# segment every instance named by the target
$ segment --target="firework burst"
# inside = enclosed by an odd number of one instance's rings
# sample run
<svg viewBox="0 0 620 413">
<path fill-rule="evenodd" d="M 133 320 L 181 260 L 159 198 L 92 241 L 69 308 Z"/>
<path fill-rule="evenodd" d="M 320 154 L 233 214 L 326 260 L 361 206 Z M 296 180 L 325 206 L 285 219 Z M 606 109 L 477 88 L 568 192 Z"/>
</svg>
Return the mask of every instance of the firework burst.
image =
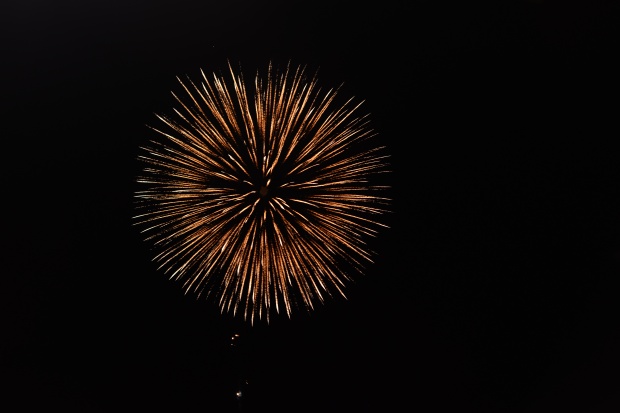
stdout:
<svg viewBox="0 0 620 413">
<path fill-rule="evenodd" d="M 271 64 L 264 75 L 259 74 L 249 83 L 229 65 L 229 75 L 208 77 L 202 71 L 200 83 L 179 79 L 181 95 L 172 93 L 179 106 L 171 117 L 157 115 L 165 127 L 152 129 L 158 133 L 137 157 L 143 166 L 137 181 L 141 188 L 135 192 L 137 209 L 134 218 L 155 251 L 154 260 L 171 278 L 181 282 L 185 291 L 216 298 L 222 312 L 242 313 L 246 320 L 265 319 L 274 311 L 290 316 L 293 308 L 302 307 L 308 310 L 335 293 L 344 296 L 345 285 L 373 259 L 367 240 L 376 237 L 383 226 L 379 219 L 386 211 L 390 201 L 385 195 L 386 186 L 377 183 L 379 176 L 388 170 L 387 156 L 382 146 L 373 145 L 374 132 L 369 126 L 368 115 L 358 116 L 360 104 L 350 100 L 337 104 L 337 89 L 324 92 L 318 87 L 316 75 L 308 77 L 303 67 L 275 70 Z"/>
</svg>

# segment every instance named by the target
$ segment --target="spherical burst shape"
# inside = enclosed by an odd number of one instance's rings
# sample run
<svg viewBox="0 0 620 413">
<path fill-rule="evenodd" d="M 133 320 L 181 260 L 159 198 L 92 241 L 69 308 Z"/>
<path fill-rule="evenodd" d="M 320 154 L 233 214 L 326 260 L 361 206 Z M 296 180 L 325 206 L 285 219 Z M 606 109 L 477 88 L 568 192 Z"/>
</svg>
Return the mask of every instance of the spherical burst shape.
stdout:
<svg viewBox="0 0 620 413">
<path fill-rule="evenodd" d="M 136 192 L 136 222 L 154 249 L 154 259 L 171 278 L 181 281 L 185 291 L 216 298 L 222 311 L 243 314 L 245 320 L 268 319 L 274 311 L 290 316 L 293 308 L 313 309 L 315 304 L 336 293 L 344 296 L 345 285 L 373 259 L 368 240 L 377 236 L 384 225 L 379 218 L 388 210 L 389 202 L 381 176 L 389 169 L 384 147 L 373 144 L 376 134 L 369 126 L 368 115 L 357 115 L 361 104 L 349 99 L 337 104 L 337 89 L 324 92 L 318 87 L 316 74 L 308 78 L 303 67 L 276 69 L 270 64 L 262 76 L 259 70 L 251 83 L 229 65 L 229 75 L 208 77 L 202 72 L 201 83 L 179 80 L 182 95 L 173 94 L 179 106 L 171 117 L 157 116 L 163 123 L 163 128 L 153 128 L 157 136 L 140 150 L 141 173 L 137 180 L 140 187 Z"/>
</svg>

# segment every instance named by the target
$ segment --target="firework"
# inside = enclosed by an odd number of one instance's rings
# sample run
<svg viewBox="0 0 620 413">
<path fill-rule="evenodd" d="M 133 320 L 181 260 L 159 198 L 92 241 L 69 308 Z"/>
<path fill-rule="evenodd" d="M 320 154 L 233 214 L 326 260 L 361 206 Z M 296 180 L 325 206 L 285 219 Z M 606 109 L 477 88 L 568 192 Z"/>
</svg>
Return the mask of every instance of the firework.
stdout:
<svg viewBox="0 0 620 413">
<path fill-rule="evenodd" d="M 368 240 L 377 236 L 384 226 L 379 218 L 388 210 L 389 200 L 379 177 L 389 170 L 385 148 L 373 144 L 376 134 L 370 127 L 368 114 L 358 115 L 361 103 L 355 103 L 353 98 L 338 103 L 338 88 L 323 92 L 317 84 L 317 75 L 307 76 L 304 67 L 276 69 L 270 64 L 263 76 L 259 70 L 251 83 L 229 64 L 227 76 L 214 74 L 210 79 L 202 70 L 200 83 L 179 79 L 181 94 L 172 93 L 179 105 L 171 116 L 156 116 L 162 123 L 162 128 L 152 128 L 157 136 L 140 150 L 141 173 L 137 180 L 140 187 L 135 193 L 137 210 L 134 218 L 154 250 L 154 260 L 170 278 L 181 282 L 185 291 L 216 299 L 222 312 L 242 313 L 245 320 L 268 319 L 273 312 L 291 314 L 293 308 L 311 309 L 336 293 L 344 296 L 345 286 L 373 260 Z"/>
</svg>

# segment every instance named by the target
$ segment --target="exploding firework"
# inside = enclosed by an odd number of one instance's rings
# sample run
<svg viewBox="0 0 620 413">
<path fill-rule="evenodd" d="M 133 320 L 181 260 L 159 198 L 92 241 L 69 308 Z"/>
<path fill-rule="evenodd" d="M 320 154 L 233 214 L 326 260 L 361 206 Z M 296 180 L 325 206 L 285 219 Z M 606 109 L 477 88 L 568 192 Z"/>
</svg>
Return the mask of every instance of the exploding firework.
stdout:
<svg viewBox="0 0 620 413">
<path fill-rule="evenodd" d="M 157 116 L 164 126 L 153 129 L 157 136 L 140 150 L 141 173 L 137 180 L 140 187 L 136 192 L 136 222 L 154 249 L 154 260 L 169 277 L 182 283 L 184 290 L 216 299 L 222 312 L 242 313 L 246 320 L 268 319 L 273 310 L 290 316 L 293 308 L 300 307 L 309 310 L 335 293 L 342 295 L 348 282 L 372 260 L 373 253 L 367 244 L 385 225 L 380 221 L 390 202 L 380 176 L 389 170 L 385 148 L 372 143 L 376 135 L 369 125 L 369 115 L 357 116 L 361 104 L 349 99 L 338 104 L 337 89 L 324 92 L 317 86 L 317 75 L 307 76 L 304 67 L 276 69 L 270 64 L 263 76 L 258 70 L 253 82 L 248 82 L 229 65 L 229 75 L 208 77 L 201 71 L 201 83 L 179 79 L 181 94 L 172 93 L 179 106 L 172 116 Z"/>
</svg>

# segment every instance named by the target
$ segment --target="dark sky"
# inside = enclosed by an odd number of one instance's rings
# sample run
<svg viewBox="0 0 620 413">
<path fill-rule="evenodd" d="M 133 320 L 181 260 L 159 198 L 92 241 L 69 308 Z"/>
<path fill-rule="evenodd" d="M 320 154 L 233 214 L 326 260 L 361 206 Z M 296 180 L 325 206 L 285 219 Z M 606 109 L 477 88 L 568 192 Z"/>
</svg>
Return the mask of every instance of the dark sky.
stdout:
<svg viewBox="0 0 620 413">
<path fill-rule="evenodd" d="M 107 412 L 151 410 L 229 412 L 240 411 L 233 395 L 240 379 L 246 380 L 243 412 L 389 412 L 393 411 L 527 413 L 554 411 L 587 413 L 619 411 L 617 290 L 620 267 L 620 216 L 617 99 L 618 4 L 604 1 L 567 1 L 447 2 L 443 1 L 357 2 L 198 1 L 35 1 L 7 1 L 1 14 L 4 214 L 0 358 L 3 381 L 1 403 L 20 405 L 5 411 L 61 410 L 67 412 Z M 223 69 L 228 59 L 252 68 L 289 61 L 319 70 L 320 82 L 365 100 L 375 128 L 392 155 L 393 214 L 388 218 L 391 228 L 380 236 L 375 264 L 347 290 L 350 299 L 330 301 L 310 314 L 297 313 L 253 326 L 218 311 L 213 303 L 196 300 L 156 270 L 147 247 L 131 222 L 137 148 L 152 136 L 146 125 L 171 108 L 175 76 Z M 229 346 L 233 333 L 241 334 L 238 347 Z"/>
</svg>

